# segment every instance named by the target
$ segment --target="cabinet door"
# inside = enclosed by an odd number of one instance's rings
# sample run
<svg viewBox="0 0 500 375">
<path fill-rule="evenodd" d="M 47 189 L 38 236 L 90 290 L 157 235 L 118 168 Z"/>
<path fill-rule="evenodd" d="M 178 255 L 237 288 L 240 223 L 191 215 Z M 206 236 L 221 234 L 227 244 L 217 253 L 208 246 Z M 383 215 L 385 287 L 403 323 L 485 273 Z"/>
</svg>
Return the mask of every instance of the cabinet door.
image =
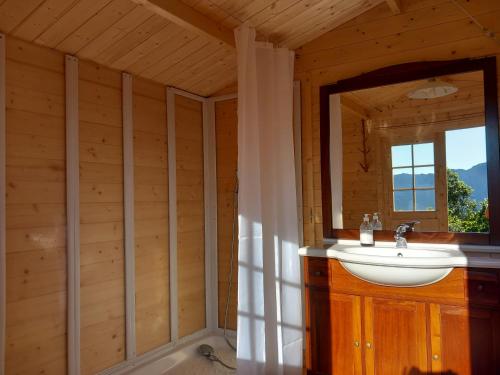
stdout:
<svg viewBox="0 0 500 375">
<path fill-rule="evenodd" d="M 361 298 L 357 296 L 342 294 L 330 294 L 331 331 L 332 341 L 332 366 L 334 375 L 355 375 L 362 374 L 362 365 L 361 359 L 362 355 L 361 348 Z"/>
<path fill-rule="evenodd" d="M 367 375 L 398 375 L 412 373 L 426 373 L 427 369 L 426 322 L 425 303 L 401 301 L 387 299 L 366 297 L 364 302 L 365 312 L 365 363 Z"/>
<path fill-rule="evenodd" d="M 328 289 L 307 288 L 308 299 L 307 326 L 306 328 L 309 336 L 308 341 L 308 374 L 327 375 L 332 374 L 331 347 L 331 322 L 329 292 Z"/>
<path fill-rule="evenodd" d="M 486 308 L 464 307 L 430 304 L 431 334 L 431 357 L 432 371 L 437 373 L 449 371 L 462 375 L 500 374 L 500 315 L 496 310 Z"/>
</svg>

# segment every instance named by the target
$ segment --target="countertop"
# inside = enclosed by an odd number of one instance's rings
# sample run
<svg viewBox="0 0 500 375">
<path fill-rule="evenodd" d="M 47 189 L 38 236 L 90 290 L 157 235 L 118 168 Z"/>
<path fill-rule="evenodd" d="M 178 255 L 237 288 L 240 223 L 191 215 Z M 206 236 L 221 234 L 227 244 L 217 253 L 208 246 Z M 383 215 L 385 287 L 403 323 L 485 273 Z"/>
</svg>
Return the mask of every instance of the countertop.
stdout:
<svg viewBox="0 0 500 375">
<path fill-rule="evenodd" d="M 368 254 L 356 254 L 350 253 L 346 250 L 360 248 L 359 241 L 347 240 L 339 240 L 326 243 L 323 248 L 307 247 L 299 248 L 299 255 L 303 256 L 322 257 L 330 258 L 345 262 L 367 264 L 381 265 L 397 267 L 428 268 L 461 267 L 496 268 L 500 268 L 500 246 L 466 245 L 449 244 L 409 243 L 408 250 L 413 250 L 414 255 L 418 250 L 433 251 L 439 251 L 442 256 L 432 257 L 418 257 L 406 256 L 401 258 L 394 256 L 381 255 L 384 250 L 391 251 L 395 249 L 395 242 L 385 242 L 377 241 L 374 247 L 364 248 Z M 370 253 L 372 248 L 373 254 Z"/>
</svg>

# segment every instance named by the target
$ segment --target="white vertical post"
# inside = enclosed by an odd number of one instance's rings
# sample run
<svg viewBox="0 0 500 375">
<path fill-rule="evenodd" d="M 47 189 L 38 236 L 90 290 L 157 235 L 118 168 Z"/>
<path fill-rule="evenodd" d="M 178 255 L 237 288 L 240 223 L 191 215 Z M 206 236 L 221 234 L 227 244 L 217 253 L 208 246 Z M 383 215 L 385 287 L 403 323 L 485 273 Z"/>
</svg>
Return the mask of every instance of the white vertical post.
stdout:
<svg viewBox="0 0 500 375">
<path fill-rule="evenodd" d="M 204 166 L 204 202 L 205 224 L 205 266 L 206 326 L 211 331 L 218 329 L 218 290 L 217 267 L 217 200 L 216 161 L 216 151 L 215 147 L 216 143 L 215 122 L 215 102 L 211 99 L 205 99 L 203 102 L 203 144 Z"/>
<path fill-rule="evenodd" d="M 170 323 L 171 341 L 175 343 L 178 339 L 178 305 L 177 288 L 178 284 L 177 275 L 177 205 L 176 182 L 176 150 L 175 115 L 175 91 L 171 88 L 166 88 L 167 114 L 168 160 L 168 166 L 169 206 L 169 250 L 170 288 Z"/>
<path fill-rule="evenodd" d="M 5 362 L 6 336 L 5 332 L 6 328 L 6 213 L 5 215 L 6 207 L 6 111 L 5 107 L 6 103 L 5 98 L 5 67 L 6 63 L 5 46 L 5 35 L 0 33 L 0 375 L 4 375 L 5 371 Z"/>
<path fill-rule="evenodd" d="M 79 212 L 79 111 L 78 88 L 78 58 L 66 54 L 65 61 L 66 114 L 66 169 L 67 203 L 67 229 L 68 295 L 68 374 L 73 375 L 80 375 L 80 250 L 79 227 L 80 223 Z"/>
<path fill-rule="evenodd" d="M 133 138 L 133 77 L 127 73 L 122 73 L 122 107 L 123 135 L 124 201 L 125 261 L 126 321 L 126 360 L 136 358 L 135 314 L 135 238 L 134 215 L 134 161 Z"/>
<path fill-rule="evenodd" d="M 343 207 L 342 199 L 343 183 L 343 153 L 342 149 L 343 145 L 342 140 L 342 113 L 340 94 L 330 95 L 329 101 L 330 115 L 330 163 L 332 206 L 332 222 L 333 228 L 342 229 L 343 225 L 342 207 Z"/>
</svg>

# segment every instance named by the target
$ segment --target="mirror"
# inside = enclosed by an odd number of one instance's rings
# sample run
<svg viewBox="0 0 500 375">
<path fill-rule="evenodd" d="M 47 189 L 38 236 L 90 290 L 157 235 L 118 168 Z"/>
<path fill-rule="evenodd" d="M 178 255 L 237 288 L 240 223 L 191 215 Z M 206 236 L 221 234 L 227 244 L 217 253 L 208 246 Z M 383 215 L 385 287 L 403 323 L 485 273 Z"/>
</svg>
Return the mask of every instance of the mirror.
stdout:
<svg viewBox="0 0 500 375">
<path fill-rule="evenodd" d="M 341 125 L 342 141 L 342 182 L 342 226 L 346 229 L 358 228 L 365 213 L 379 213 L 383 224 L 392 230 L 401 222 L 416 220 L 420 221 L 415 230 L 431 232 L 489 232 L 487 216 L 488 198 L 484 109 L 483 73 L 477 71 L 336 94 L 340 96 L 341 123 L 334 126 Z"/>
<path fill-rule="evenodd" d="M 458 234 L 462 233 L 490 235 L 491 230 L 492 192 L 488 190 L 498 182 L 498 171 L 492 176 L 492 169 L 489 163 L 498 163 L 498 158 L 487 158 L 498 151 L 498 113 L 496 117 L 496 142 L 488 142 L 487 134 L 492 130 L 491 116 L 487 116 L 484 69 L 470 70 L 456 73 L 431 75 L 429 68 L 422 78 L 388 84 L 373 85 L 367 81 L 365 89 L 362 82 L 358 80 L 359 89 L 341 91 L 328 94 L 328 134 L 327 153 L 324 152 L 326 142 L 322 138 L 322 157 L 328 155 L 329 192 L 322 191 L 323 198 L 328 194 L 330 228 L 334 230 L 358 230 L 364 214 L 378 214 L 384 230 L 392 232 L 401 222 L 420 221 L 415 228 L 416 232 Z M 322 136 L 325 116 L 323 111 Z M 322 169 L 322 179 L 326 175 Z"/>
</svg>

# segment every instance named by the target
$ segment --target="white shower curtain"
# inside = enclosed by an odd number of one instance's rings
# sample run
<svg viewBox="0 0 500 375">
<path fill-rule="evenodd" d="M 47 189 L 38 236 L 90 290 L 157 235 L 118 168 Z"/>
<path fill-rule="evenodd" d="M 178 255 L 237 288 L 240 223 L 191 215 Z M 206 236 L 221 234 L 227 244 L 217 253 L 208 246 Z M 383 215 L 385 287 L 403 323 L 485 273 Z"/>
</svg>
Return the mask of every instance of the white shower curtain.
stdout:
<svg viewBox="0 0 500 375">
<path fill-rule="evenodd" d="M 235 31 L 238 60 L 238 158 L 239 188 L 239 247 L 237 353 L 239 374 L 302 374 L 302 322 L 300 260 L 298 254 L 298 227 L 293 140 L 293 52 L 283 48 L 274 48 L 268 43 L 255 42 L 255 30 L 244 24 Z"/>
</svg>

